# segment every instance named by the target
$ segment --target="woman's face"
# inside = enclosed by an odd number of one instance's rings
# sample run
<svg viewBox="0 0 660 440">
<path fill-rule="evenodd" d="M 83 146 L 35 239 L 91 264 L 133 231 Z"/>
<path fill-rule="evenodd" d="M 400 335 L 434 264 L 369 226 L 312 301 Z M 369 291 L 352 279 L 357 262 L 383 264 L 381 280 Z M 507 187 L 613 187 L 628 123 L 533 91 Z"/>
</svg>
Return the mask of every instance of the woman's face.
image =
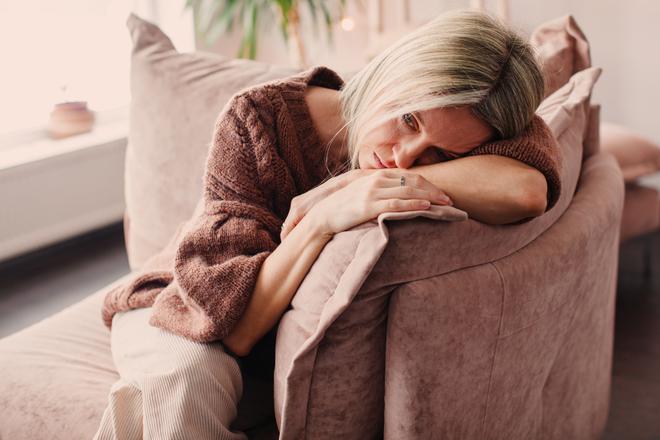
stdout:
<svg viewBox="0 0 660 440">
<path fill-rule="evenodd" d="M 408 168 L 414 165 L 422 165 L 440 162 L 457 158 L 493 138 L 494 132 L 492 127 L 475 116 L 467 106 L 450 108 L 438 108 L 405 114 L 396 120 L 390 120 L 368 131 L 363 138 L 359 148 L 359 168 Z"/>
</svg>

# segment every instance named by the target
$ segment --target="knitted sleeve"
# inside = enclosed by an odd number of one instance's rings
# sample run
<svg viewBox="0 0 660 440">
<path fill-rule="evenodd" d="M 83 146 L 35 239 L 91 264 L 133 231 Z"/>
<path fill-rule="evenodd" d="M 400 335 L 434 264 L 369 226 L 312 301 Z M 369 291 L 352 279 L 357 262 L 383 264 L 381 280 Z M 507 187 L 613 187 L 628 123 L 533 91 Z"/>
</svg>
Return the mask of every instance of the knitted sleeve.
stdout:
<svg viewBox="0 0 660 440">
<path fill-rule="evenodd" d="M 225 108 L 216 123 L 211 149 L 207 158 L 204 179 L 203 212 L 192 219 L 178 245 L 174 265 L 174 280 L 157 298 L 154 304 L 150 324 L 201 342 L 221 340 L 230 333 L 244 312 L 252 292 L 262 264 L 268 255 L 276 248 L 281 220 L 269 208 L 259 176 L 257 158 L 255 152 L 276 141 L 273 127 L 263 121 L 263 108 L 260 114 L 246 95 L 235 95 Z"/>
<path fill-rule="evenodd" d="M 553 134 L 540 116 L 536 114 L 526 129 L 514 138 L 500 140 L 484 144 L 470 151 L 466 156 L 489 154 L 505 156 L 518 160 L 540 171 L 545 176 L 548 186 L 546 213 L 555 205 L 561 192 L 561 184 L 560 175 L 561 159 L 560 152 Z"/>
</svg>

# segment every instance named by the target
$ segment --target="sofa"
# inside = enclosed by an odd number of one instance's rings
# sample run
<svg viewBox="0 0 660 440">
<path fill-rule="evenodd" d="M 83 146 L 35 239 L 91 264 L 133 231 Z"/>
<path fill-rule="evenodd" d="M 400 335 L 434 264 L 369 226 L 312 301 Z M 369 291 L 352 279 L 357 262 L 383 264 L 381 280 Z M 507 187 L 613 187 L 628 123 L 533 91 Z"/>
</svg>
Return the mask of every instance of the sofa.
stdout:
<svg viewBox="0 0 660 440">
<path fill-rule="evenodd" d="M 562 195 L 549 212 L 522 224 L 493 226 L 459 216 L 448 222 L 426 212 L 388 213 L 336 235 L 319 255 L 270 338 L 264 338 L 244 360 L 245 390 L 234 427 L 257 439 L 596 439 L 602 434 L 608 414 L 613 340 L 615 291 L 624 187 L 621 171 L 613 155 L 598 150 L 598 113 L 590 98 L 601 69 L 583 65 L 543 101 L 538 111 L 550 127 L 562 152 Z M 157 27 L 132 14 L 127 21 L 133 40 L 131 124 L 126 163 L 126 245 L 132 270 L 159 251 L 192 211 L 201 194 L 201 172 L 215 116 L 236 89 L 291 73 L 289 68 L 229 59 L 210 54 L 180 54 Z M 96 430 L 112 384 L 119 379 L 111 358 L 110 333 L 101 320 L 101 305 L 107 290 L 132 276 L 128 274 L 84 300 L 32 326 L 0 340 L 0 439 L 90 438 Z M 229 75 L 234 82 L 216 80 Z"/>
</svg>

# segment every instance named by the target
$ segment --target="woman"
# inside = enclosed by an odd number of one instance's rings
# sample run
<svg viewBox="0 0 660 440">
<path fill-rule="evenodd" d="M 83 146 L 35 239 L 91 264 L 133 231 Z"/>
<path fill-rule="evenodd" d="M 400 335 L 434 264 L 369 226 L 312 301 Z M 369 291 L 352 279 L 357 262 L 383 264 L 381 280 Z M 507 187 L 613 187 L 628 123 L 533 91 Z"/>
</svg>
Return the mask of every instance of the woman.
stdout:
<svg viewBox="0 0 660 440">
<path fill-rule="evenodd" d="M 270 356 L 277 323 L 316 257 L 334 234 L 374 218 L 383 212 L 428 209 L 430 204 L 453 205 L 468 212 L 471 217 L 488 223 L 511 223 L 537 216 L 553 206 L 560 192 L 557 150 L 547 126 L 534 113 L 543 96 L 543 77 L 528 45 L 512 31 L 481 13 L 457 12 L 443 15 L 395 43 L 346 83 L 333 71 L 321 66 L 245 90 L 233 96 L 218 118 L 204 176 L 204 195 L 191 219 L 181 226 L 164 251 L 150 259 L 129 283 L 109 292 L 104 303 L 103 320 L 112 330 L 112 354 L 121 377 L 113 387 L 96 438 L 246 438 L 238 429 L 231 429 L 243 391 L 241 359 L 266 340 Z"/>
</svg>

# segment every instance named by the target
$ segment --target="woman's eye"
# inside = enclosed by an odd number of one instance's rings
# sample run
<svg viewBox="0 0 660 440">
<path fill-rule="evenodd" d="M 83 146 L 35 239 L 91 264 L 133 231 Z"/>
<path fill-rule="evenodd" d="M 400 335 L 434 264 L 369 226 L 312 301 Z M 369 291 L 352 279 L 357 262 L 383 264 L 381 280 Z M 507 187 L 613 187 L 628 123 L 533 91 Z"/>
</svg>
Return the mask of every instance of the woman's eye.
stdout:
<svg viewBox="0 0 660 440">
<path fill-rule="evenodd" d="M 451 160 L 456 158 L 456 156 L 453 156 L 438 148 L 436 148 L 434 149 L 437 155 L 442 161 L 446 161 Z"/>
<path fill-rule="evenodd" d="M 411 113 L 405 113 L 407 114 L 403 114 L 402 117 L 403 121 L 411 128 L 416 130 L 416 122 L 414 118 Z"/>
</svg>

